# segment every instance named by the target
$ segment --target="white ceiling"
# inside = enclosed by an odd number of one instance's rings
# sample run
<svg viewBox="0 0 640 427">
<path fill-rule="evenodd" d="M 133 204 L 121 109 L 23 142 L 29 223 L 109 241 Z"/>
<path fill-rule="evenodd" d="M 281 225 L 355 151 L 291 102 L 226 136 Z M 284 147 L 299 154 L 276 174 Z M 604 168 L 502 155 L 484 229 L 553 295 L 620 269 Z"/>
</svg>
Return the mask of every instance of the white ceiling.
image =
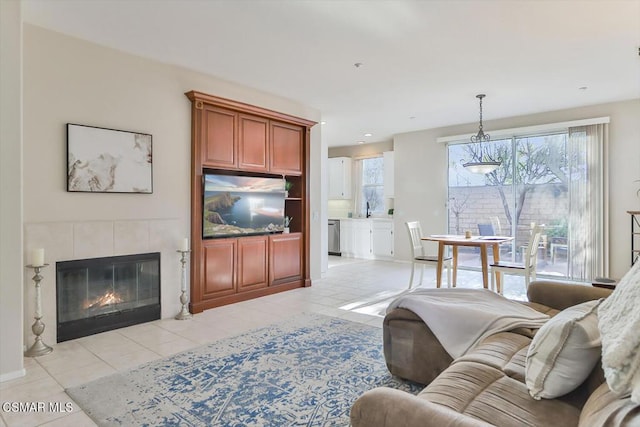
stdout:
<svg viewBox="0 0 640 427">
<path fill-rule="evenodd" d="M 317 0 L 23 0 L 24 21 L 158 61 L 186 67 L 297 101 L 322 111 L 322 138 L 331 146 L 388 140 L 396 133 L 478 121 L 477 93 L 486 93 L 483 112 L 486 120 L 640 97 L 640 0 L 523 1 Z"/>
</svg>

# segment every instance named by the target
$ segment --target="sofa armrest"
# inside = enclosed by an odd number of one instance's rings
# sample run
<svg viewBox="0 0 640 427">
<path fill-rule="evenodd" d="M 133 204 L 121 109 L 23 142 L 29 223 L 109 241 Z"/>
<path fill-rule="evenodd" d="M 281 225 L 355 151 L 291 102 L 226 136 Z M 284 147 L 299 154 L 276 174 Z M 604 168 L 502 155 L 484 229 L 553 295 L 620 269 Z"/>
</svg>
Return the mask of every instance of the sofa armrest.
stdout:
<svg viewBox="0 0 640 427">
<path fill-rule="evenodd" d="M 528 298 L 530 302 L 538 303 L 558 310 L 562 310 L 571 306 L 592 300 L 604 298 L 611 294 L 612 290 L 585 285 L 541 280 L 530 282 L 527 292 Z"/>
<path fill-rule="evenodd" d="M 425 400 L 403 391 L 385 387 L 380 387 L 366 392 L 357 399 L 351 409 L 350 418 L 352 427 L 440 427 L 487 427 L 492 426 L 484 422 L 456 412 L 449 408 Z"/>
</svg>

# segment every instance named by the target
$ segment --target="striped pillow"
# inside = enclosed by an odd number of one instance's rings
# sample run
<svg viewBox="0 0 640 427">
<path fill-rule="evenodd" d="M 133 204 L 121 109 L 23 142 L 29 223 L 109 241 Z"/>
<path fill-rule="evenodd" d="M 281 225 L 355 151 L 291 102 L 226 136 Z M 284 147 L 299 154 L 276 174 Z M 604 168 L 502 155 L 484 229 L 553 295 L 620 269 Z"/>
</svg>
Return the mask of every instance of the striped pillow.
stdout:
<svg viewBox="0 0 640 427">
<path fill-rule="evenodd" d="M 530 394 L 535 399 L 545 398 L 549 399 L 559 397 L 576 389 L 589 375 L 601 356 L 601 341 L 597 321 L 597 308 L 602 300 L 594 300 L 570 307 L 560 312 L 543 325 L 534 337 L 528 349 L 525 371 L 525 381 Z"/>
</svg>

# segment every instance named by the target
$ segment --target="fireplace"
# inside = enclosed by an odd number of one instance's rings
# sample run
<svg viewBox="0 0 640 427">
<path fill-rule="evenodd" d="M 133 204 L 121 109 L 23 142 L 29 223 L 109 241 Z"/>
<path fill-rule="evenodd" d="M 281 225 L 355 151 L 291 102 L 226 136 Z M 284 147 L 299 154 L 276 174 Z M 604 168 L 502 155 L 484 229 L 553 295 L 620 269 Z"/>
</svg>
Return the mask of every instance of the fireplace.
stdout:
<svg viewBox="0 0 640 427">
<path fill-rule="evenodd" d="M 149 253 L 132 255 L 56 262 L 57 325 L 57 342 L 61 342 L 110 330 L 158 319 L 160 318 L 160 253 Z"/>
</svg>

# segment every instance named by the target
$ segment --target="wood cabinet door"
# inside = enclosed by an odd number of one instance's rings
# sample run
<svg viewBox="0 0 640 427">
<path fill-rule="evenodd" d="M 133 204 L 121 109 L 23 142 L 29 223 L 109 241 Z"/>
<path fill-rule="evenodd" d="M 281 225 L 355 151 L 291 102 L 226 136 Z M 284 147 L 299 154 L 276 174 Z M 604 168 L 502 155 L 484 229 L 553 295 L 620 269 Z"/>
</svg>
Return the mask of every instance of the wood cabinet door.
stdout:
<svg viewBox="0 0 640 427">
<path fill-rule="evenodd" d="M 257 236 L 255 237 L 244 237 L 238 239 L 238 292 L 259 288 L 267 287 L 268 283 L 268 236 Z"/>
<path fill-rule="evenodd" d="M 231 168 L 237 168 L 238 164 L 236 151 L 237 131 L 237 113 L 227 110 L 213 107 L 205 104 L 203 108 L 202 117 L 202 128 L 201 132 L 202 144 L 202 162 L 204 166 Z"/>
<path fill-rule="evenodd" d="M 236 265 L 237 239 L 213 239 L 203 241 L 204 280 L 203 289 L 203 299 L 209 299 L 236 293 Z"/>
<path fill-rule="evenodd" d="M 270 286 L 302 279 L 302 233 L 290 233 L 270 236 Z"/>
<path fill-rule="evenodd" d="M 245 170 L 259 171 L 263 172 L 268 170 L 268 164 L 269 120 L 254 116 L 241 114 L 239 117 L 239 129 L 238 148 L 239 168 Z"/>
<path fill-rule="evenodd" d="M 303 136 L 303 127 L 272 121 L 270 127 L 270 171 L 274 173 L 284 174 L 299 175 L 302 173 Z"/>
</svg>

